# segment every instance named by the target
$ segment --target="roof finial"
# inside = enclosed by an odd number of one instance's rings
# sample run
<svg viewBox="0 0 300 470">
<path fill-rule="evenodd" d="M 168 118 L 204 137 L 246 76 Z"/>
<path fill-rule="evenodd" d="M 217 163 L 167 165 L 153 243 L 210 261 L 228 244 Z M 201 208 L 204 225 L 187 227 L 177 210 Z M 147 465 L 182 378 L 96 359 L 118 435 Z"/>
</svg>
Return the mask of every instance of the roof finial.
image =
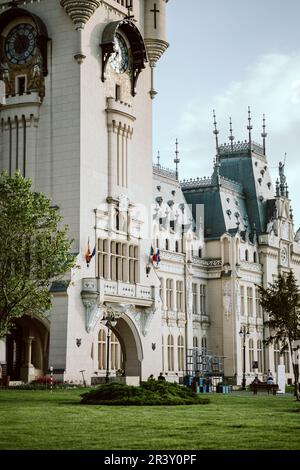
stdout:
<svg viewBox="0 0 300 470">
<path fill-rule="evenodd" d="M 265 156 L 266 154 L 266 138 L 268 134 L 267 135 L 266 128 L 266 123 L 265 114 L 263 114 L 263 131 L 261 135 L 263 139 L 263 150 Z"/>
<path fill-rule="evenodd" d="M 215 136 L 216 140 L 216 163 L 219 159 L 219 145 L 218 138 L 219 130 L 217 128 L 217 124 L 215 110 L 213 110 L 214 126 L 214 130 L 213 132 Z"/>
<path fill-rule="evenodd" d="M 230 119 L 230 134 L 229 139 L 231 143 L 231 149 L 233 152 L 233 142 L 235 138 L 233 135 L 232 120 L 231 116 Z"/>
<path fill-rule="evenodd" d="M 176 166 L 176 178 L 178 181 L 178 165 L 180 162 L 178 147 L 178 140 L 177 138 L 175 144 L 176 148 L 175 153 L 175 157 L 174 162 Z"/>
<path fill-rule="evenodd" d="M 160 152 L 158 149 L 157 160 L 157 165 L 159 169 L 161 165 L 160 164 Z"/>
<path fill-rule="evenodd" d="M 250 152 L 251 150 L 251 145 L 252 139 L 251 132 L 253 128 L 253 127 L 251 123 L 251 109 L 249 105 L 248 108 L 248 123 L 249 123 L 247 127 L 247 128 L 249 132 L 249 142 Z"/>
</svg>

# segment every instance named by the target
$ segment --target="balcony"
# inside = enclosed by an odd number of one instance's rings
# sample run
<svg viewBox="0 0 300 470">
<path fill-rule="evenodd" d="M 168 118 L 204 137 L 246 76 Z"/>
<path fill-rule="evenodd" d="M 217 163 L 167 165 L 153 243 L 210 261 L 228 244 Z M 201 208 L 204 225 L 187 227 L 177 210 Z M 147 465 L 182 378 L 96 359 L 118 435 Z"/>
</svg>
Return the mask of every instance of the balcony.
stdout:
<svg viewBox="0 0 300 470">
<path fill-rule="evenodd" d="M 134 284 L 118 281 L 114 281 L 92 278 L 83 279 L 83 287 L 82 292 L 85 296 L 96 295 L 101 299 L 101 302 L 114 302 L 121 303 L 123 302 L 132 304 L 136 306 L 151 307 L 154 302 L 154 287 L 150 286 L 145 286 L 138 284 Z"/>
</svg>

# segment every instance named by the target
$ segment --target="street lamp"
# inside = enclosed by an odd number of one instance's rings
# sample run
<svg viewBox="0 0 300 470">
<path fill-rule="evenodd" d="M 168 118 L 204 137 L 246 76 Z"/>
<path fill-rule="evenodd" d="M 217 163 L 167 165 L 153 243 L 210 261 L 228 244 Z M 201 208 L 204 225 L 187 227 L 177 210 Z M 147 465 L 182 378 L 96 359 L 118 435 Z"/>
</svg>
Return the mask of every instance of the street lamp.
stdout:
<svg viewBox="0 0 300 470">
<path fill-rule="evenodd" d="M 246 390 L 246 337 L 250 337 L 249 326 L 244 325 L 242 326 L 241 327 L 239 333 L 242 339 L 243 343 L 243 371 L 242 386 L 242 390 Z"/>
<path fill-rule="evenodd" d="M 102 324 L 107 327 L 107 346 L 106 367 L 106 372 L 105 383 L 109 383 L 110 371 L 110 345 L 111 333 L 111 329 L 115 327 L 117 323 L 117 321 L 113 314 L 105 314 L 107 315 L 103 317 L 101 321 Z"/>
</svg>

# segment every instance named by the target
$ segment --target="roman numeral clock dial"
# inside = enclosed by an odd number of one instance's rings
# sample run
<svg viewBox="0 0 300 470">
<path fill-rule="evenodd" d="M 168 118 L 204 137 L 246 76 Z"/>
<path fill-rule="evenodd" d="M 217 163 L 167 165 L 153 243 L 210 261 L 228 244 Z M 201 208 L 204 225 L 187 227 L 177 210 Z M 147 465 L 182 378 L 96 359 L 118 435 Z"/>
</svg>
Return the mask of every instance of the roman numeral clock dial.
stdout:
<svg viewBox="0 0 300 470">
<path fill-rule="evenodd" d="M 32 25 L 28 24 L 20 24 L 11 30 L 6 39 L 5 46 L 5 52 L 8 60 L 13 64 L 20 65 L 25 64 L 31 60 L 34 56 L 36 52 L 37 44 L 37 33 L 35 29 Z"/>
</svg>

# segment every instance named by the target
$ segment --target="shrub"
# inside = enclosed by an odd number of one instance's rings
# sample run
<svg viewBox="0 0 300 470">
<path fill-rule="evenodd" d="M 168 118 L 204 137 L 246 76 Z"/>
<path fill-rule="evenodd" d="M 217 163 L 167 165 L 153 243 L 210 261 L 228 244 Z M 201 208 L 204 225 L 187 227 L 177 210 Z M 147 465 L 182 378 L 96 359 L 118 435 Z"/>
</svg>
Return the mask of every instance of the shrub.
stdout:
<svg viewBox="0 0 300 470">
<path fill-rule="evenodd" d="M 117 383 L 113 383 L 102 385 L 91 391 L 82 395 L 81 404 L 113 405 L 129 405 L 144 406 L 165 405 L 182 405 L 205 404 L 209 403 L 209 399 L 205 398 L 201 398 L 190 389 L 188 388 L 167 382 L 160 382 L 153 381 L 142 383 L 140 387 L 135 387 Z"/>
</svg>

